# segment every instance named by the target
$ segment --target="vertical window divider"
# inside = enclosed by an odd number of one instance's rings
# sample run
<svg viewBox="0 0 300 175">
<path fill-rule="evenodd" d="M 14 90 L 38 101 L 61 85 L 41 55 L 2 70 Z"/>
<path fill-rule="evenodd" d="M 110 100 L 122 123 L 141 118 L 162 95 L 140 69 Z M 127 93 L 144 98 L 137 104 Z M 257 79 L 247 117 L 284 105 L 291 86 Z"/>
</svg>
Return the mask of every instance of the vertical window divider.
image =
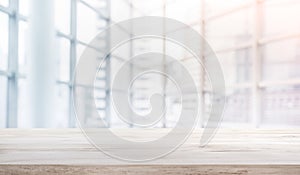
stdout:
<svg viewBox="0 0 300 175">
<path fill-rule="evenodd" d="M 18 70 L 18 34 L 19 26 L 18 22 L 19 0 L 10 0 L 9 7 L 10 11 L 11 9 L 12 14 L 9 15 L 9 39 L 8 44 L 9 48 L 8 55 L 8 71 L 11 75 L 12 76 L 8 77 L 7 92 L 7 117 L 6 124 L 8 128 L 16 128 L 18 123 L 18 115 L 17 117 L 18 111 L 18 82 L 17 78 Z"/>
<path fill-rule="evenodd" d="M 253 41 L 252 45 L 253 53 L 252 57 L 253 63 L 253 67 L 252 72 L 253 76 L 252 89 L 252 122 L 255 128 L 259 128 L 261 124 L 262 116 L 262 103 L 261 90 L 259 86 L 259 83 L 261 79 L 261 63 L 262 65 L 259 45 L 259 41 L 261 34 L 262 27 L 261 24 L 262 10 L 260 0 L 253 0 L 253 6 L 254 10 L 253 17 L 254 22 L 253 31 Z"/>
<path fill-rule="evenodd" d="M 105 91 L 106 96 L 105 103 L 105 117 L 107 124 L 106 128 L 107 127 L 111 127 L 111 88 L 111 56 L 109 52 L 106 58 L 105 77 L 106 86 Z M 110 26 L 111 22 L 111 17 L 110 19 L 111 11 L 111 6 L 110 1 L 112 0 L 106 0 L 106 8 L 107 12 L 106 25 L 107 27 Z M 107 33 L 106 40 L 106 51 L 110 52 L 110 36 L 111 34 L 109 30 L 105 33 Z"/>
<path fill-rule="evenodd" d="M 70 83 L 69 90 L 69 127 L 75 127 L 76 123 L 75 117 L 75 111 L 73 105 L 73 95 L 72 90 L 76 87 L 72 84 L 75 82 L 73 82 L 76 66 L 77 54 L 76 56 L 77 33 L 77 0 L 71 0 L 71 9 L 70 14 L 71 12 L 70 18 L 71 16 L 70 30 L 70 34 L 71 38 L 70 43 L 70 75 L 69 79 Z"/>
<path fill-rule="evenodd" d="M 203 42 L 202 40 L 200 51 L 201 49 L 201 60 L 202 64 L 200 68 L 200 83 L 199 87 L 200 101 L 200 111 L 199 126 L 202 128 L 204 128 L 205 111 L 205 99 L 204 101 L 205 92 L 204 88 L 205 82 L 205 45 L 204 41 Z M 201 35 L 203 38 L 203 40 L 205 39 L 205 24 L 206 26 L 205 17 L 205 0 L 201 0 L 201 13 L 200 17 L 201 31 Z"/>
</svg>

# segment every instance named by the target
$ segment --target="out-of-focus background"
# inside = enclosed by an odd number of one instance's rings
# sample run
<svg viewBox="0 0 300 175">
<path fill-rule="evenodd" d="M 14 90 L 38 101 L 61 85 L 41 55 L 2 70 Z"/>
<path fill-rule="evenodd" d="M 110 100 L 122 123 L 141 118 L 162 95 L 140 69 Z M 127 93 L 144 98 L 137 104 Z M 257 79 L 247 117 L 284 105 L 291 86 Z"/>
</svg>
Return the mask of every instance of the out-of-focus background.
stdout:
<svg viewBox="0 0 300 175">
<path fill-rule="evenodd" d="M 73 75 L 76 63 L 86 47 L 101 51 L 98 46 L 89 45 L 90 41 L 100 32 L 110 25 L 130 18 L 146 16 L 159 16 L 172 18 L 187 24 L 204 36 L 218 57 L 224 73 L 226 84 L 226 106 L 221 127 L 290 128 L 300 127 L 300 0 L 150 0 L 42 0 L 0 0 L 0 128 L 17 127 L 21 128 L 42 127 L 77 127 L 76 123 L 71 92 Z M 109 78 L 113 76 L 118 66 L 128 58 L 138 53 L 150 49 L 165 52 L 172 52 L 177 49 L 167 42 L 159 41 L 151 41 L 145 40 L 133 41 L 120 49 L 110 57 L 110 64 L 106 64 L 103 68 L 103 74 L 99 75 L 94 98 L 86 97 L 96 102 L 98 108 L 99 116 L 107 121 L 109 127 L 132 127 L 119 120 L 110 104 L 110 96 L 108 90 Z M 206 119 L 210 112 L 211 94 L 209 79 L 206 75 L 188 55 L 183 52 L 179 59 L 190 71 L 196 81 L 203 106 L 199 116 L 203 119 L 198 127 L 203 127 Z M 149 111 L 149 104 L 147 96 L 147 89 L 154 83 L 146 83 L 151 79 L 163 84 L 163 80 L 155 80 L 155 76 L 142 78 L 139 83 L 132 91 L 132 104 L 137 112 L 142 113 Z M 178 99 L 173 98 L 166 84 L 165 96 L 168 109 L 165 119 L 154 127 L 173 127 L 176 123 L 176 117 L 179 112 L 180 105 Z M 103 127 L 96 124 L 100 117 L 91 118 L 87 121 L 98 127 Z M 204 60 L 210 59 L 211 53 L 205 52 L 205 47 L 202 55 Z M 89 105 L 82 108 L 85 115 L 89 117 Z M 109 36 L 102 41 L 109 43 Z M 124 31 L 129 35 L 131 31 Z"/>
</svg>

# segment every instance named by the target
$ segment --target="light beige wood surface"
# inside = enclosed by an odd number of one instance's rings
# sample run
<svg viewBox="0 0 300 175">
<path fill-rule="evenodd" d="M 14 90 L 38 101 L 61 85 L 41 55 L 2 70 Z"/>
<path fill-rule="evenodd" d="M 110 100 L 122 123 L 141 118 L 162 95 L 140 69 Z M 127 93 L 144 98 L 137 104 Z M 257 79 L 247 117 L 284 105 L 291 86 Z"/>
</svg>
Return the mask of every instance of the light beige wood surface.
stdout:
<svg viewBox="0 0 300 175">
<path fill-rule="evenodd" d="M 291 174 L 300 175 L 300 130 L 236 130 L 220 129 L 208 145 L 204 147 L 199 147 L 199 142 L 201 134 L 201 130 L 196 130 L 186 142 L 179 149 L 163 158 L 152 161 L 140 163 L 134 163 L 126 162 L 114 159 L 104 154 L 92 146 L 87 140 L 79 129 L 2 129 L 0 132 L 0 175 L 13 174 L 199 174 L 278 174 L 282 175 Z M 133 139 L 142 133 L 145 138 L 154 138 L 162 133 L 167 133 L 169 129 L 153 129 L 149 130 L 131 129 L 119 129 L 114 131 L 122 136 Z M 101 129 L 97 130 L 101 134 Z"/>
</svg>

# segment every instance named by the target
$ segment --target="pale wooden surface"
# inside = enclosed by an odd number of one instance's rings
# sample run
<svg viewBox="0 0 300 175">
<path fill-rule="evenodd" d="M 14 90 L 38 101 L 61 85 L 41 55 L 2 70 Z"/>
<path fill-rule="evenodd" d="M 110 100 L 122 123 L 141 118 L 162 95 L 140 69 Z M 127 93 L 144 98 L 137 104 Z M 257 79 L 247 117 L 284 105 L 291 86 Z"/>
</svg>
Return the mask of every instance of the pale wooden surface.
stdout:
<svg viewBox="0 0 300 175">
<path fill-rule="evenodd" d="M 199 146 L 199 142 L 201 130 L 195 131 L 187 142 L 175 152 L 163 158 L 154 161 L 139 163 L 129 163 L 113 159 L 100 152 L 96 149 L 88 142 L 79 129 L 2 129 L 0 132 L 0 174 L 90 174 L 284 174 L 282 175 L 291 174 L 300 175 L 300 130 L 234 130 L 220 129 L 210 144 L 203 148 Z M 151 138 L 160 133 L 168 132 L 168 129 L 136 130 L 123 129 L 116 131 L 124 135 L 134 138 L 136 133 L 145 133 L 146 136 Z"/>
</svg>

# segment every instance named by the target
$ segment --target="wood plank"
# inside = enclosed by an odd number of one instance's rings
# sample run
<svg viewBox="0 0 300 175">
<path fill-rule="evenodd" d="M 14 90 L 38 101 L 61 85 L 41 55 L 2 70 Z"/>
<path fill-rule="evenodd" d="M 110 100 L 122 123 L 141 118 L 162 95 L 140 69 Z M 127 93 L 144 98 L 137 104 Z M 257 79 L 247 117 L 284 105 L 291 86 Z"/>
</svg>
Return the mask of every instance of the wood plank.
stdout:
<svg viewBox="0 0 300 175">
<path fill-rule="evenodd" d="M 120 175 L 124 174 L 129 175 L 153 175 L 157 174 L 178 175 L 178 174 L 185 175 L 252 175 L 300 175 L 300 167 L 296 165 L 280 165 L 276 166 L 268 165 L 215 165 L 217 166 L 209 165 L 161 165 L 163 166 L 155 165 L 110 165 L 104 166 L 99 165 L 95 166 L 85 165 L 74 166 L 70 165 L 11 165 L 5 166 L 1 165 L 0 168 L 0 174 L 11 175 L 21 174 L 24 175 L 42 175 L 40 174 L 49 175 L 47 174 L 56 175 L 60 175 L 64 174 L 77 175 L 87 174 L 92 175 Z"/>
<path fill-rule="evenodd" d="M 0 175 L 5 174 L 41 174 L 41 172 L 47 172 L 46 174 L 88 174 L 159 174 L 200 174 L 300 174 L 300 130 L 240 130 L 220 129 L 211 142 L 206 147 L 200 147 L 199 142 L 202 130 L 196 130 L 184 144 L 179 149 L 167 156 L 153 161 L 138 163 L 127 162 L 114 159 L 104 154 L 92 146 L 87 140 L 79 129 L 0 129 Z M 162 134 L 168 133 L 169 129 L 118 129 L 113 132 L 129 139 L 137 139 L 139 134 L 145 138 L 153 139 Z M 101 133 L 101 128 L 94 132 Z M 142 149 L 136 151 L 148 151 Z"/>
</svg>

